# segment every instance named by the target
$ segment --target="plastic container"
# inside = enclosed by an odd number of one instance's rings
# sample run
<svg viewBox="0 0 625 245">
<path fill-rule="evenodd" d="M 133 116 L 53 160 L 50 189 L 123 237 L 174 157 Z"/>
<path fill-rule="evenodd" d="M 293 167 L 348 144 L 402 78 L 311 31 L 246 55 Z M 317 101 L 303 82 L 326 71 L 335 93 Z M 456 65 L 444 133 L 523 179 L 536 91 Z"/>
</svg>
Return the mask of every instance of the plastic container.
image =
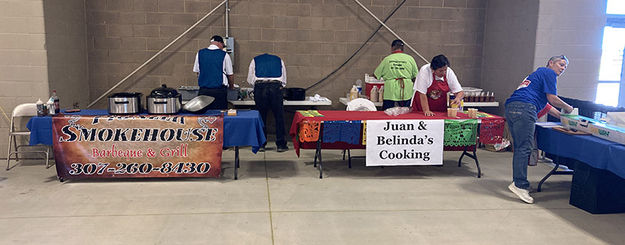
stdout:
<svg viewBox="0 0 625 245">
<path fill-rule="evenodd" d="M 468 102 L 480 102 L 480 99 L 479 94 L 484 90 L 480 88 L 470 87 L 462 87 L 463 92 L 465 93 L 465 97 L 464 100 Z"/>
<path fill-rule="evenodd" d="M 353 86 L 350 91 L 349 95 L 349 99 L 350 101 L 354 99 L 358 98 L 358 90 L 356 86 L 357 85 L 353 85 Z"/>
<path fill-rule="evenodd" d="M 239 94 L 240 90 L 239 88 L 231 89 L 228 88 L 227 91 L 227 100 L 230 101 L 235 101 L 239 99 Z"/>
<path fill-rule="evenodd" d="M 42 99 L 38 99 L 38 101 L 36 103 L 37 112 L 37 116 L 46 116 L 48 114 L 48 110 L 46 106 L 41 100 Z"/>
<path fill-rule="evenodd" d="M 370 93 L 370 101 L 375 102 L 379 101 L 378 100 L 378 96 L 379 96 L 378 92 L 378 88 L 374 86 L 371 90 Z"/>
<path fill-rule="evenodd" d="M 56 109 L 54 105 L 55 105 L 53 101 L 48 101 L 46 104 L 46 106 L 48 110 L 48 115 L 55 115 L 56 113 Z"/>
<path fill-rule="evenodd" d="M 382 85 L 378 91 L 378 102 L 383 102 L 384 98 L 384 86 Z"/>
<path fill-rule="evenodd" d="M 183 102 L 184 101 L 189 101 L 197 96 L 198 96 L 199 91 L 200 87 L 198 86 L 181 86 L 178 88 L 178 92 L 181 94 Z"/>
<path fill-rule="evenodd" d="M 379 81 L 375 82 L 366 82 L 365 85 L 365 95 L 370 97 L 371 89 L 372 91 L 373 87 L 377 87 L 377 90 L 380 91 L 380 88 L 384 85 L 384 81 Z"/>
<path fill-rule="evenodd" d="M 54 111 L 55 112 L 50 114 L 56 114 L 60 113 L 60 100 L 56 93 L 56 90 L 52 90 L 52 94 L 50 98 L 48 103 L 52 102 L 53 103 Z"/>
<path fill-rule="evenodd" d="M 452 104 L 452 102 L 456 97 L 456 95 L 452 93 L 448 93 L 447 96 L 447 107 L 456 108 L 460 109 L 459 110 L 459 111 L 463 111 L 463 109 L 464 99 L 460 101 L 460 104 Z"/>
</svg>

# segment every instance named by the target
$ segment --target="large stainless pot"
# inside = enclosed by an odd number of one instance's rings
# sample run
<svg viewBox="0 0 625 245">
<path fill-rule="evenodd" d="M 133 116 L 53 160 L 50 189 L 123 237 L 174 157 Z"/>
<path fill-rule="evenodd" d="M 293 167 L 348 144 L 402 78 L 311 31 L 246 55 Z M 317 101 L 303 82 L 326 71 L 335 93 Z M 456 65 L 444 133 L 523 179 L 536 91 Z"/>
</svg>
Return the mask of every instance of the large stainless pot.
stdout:
<svg viewBox="0 0 625 245">
<path fill-rule="evenodd" d="M 174 114 L 178 113 L 181 107 L 182 103 L 182 99 L 181 95 L 176 90 L 172 88 L 168 88 L 164 83 L 162 87 L 152 90 L 151 94 L 148 96 L 146 98 L 147 109 L 149 114 Z"/>
<path fill-rule="evenodd" d="M 113 94 L 108 97 L 108 110 L 109 114 L 121 115 L 136 114 L 140 113 L 142 108 L 141 105 L 141 99 L 142 93 L 132 93 L 124 92 L 122 93 L 117 93 Z"/>
</svg>

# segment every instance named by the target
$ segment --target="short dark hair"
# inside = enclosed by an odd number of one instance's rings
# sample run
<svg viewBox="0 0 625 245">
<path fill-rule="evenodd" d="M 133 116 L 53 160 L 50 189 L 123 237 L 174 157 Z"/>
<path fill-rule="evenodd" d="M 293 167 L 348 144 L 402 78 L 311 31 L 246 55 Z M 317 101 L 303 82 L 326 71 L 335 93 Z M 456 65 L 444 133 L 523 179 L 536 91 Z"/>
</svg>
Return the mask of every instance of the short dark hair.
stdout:
<svg viewBox="0 0 625 245">
<path fill-rule="evenodd" d="M 449 63 L 448 58 L 441 54 L 434 57 L 433 58 L 430 65 L 431 69 L 434 70 L 438 69 L 445 66 L 450 66 L 450 61 Z"/>
<path fill-rule="evenodd" d="M 215 36 L 211 37 L 211 42 L 216 41 L 214 42 L 219 42 L 223 44 L 224 42 L 223 38 L 222 37 L 218 35 L 213 35 Z"/>
<path fill-rule="evenodd" d="M 398 39 L 392 42 L 391 47 L 394 50 L 399 49 L 403 50 L 404 44 L 404 42 Z"/>
</svg>

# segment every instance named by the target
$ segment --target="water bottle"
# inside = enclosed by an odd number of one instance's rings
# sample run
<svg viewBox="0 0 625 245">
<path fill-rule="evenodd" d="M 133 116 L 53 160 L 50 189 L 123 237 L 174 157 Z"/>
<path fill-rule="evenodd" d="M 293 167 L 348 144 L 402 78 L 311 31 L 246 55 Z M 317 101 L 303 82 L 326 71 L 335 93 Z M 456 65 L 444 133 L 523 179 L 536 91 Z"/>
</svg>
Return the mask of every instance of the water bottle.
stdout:
<svg viewBox="0 0 625 245">
<path fill-rule="evenodd" d="M 37 103 L 36 101 L 37 112 L 37 116 L 46 116 L 47 114 L 47 108 L 43 102 L 42 103 L 41 99 L 38 99 Z"/>
<path fill-rule="evenodd" d="M 358 98 L 358 90 L 356 86 L 357 85 L 353 85 L 353 86 L 350 91 L 349 98 L 350 101 L 354 99 Z"/>
<path fill-rule="evenodd" d="M 362 82 L 359 78 L 356 82 L 356 87 L 358 91 L 358 94 L 362 94 Z"/>
<path fill-rule="evenodd" d="M 48 103 L 52 102 L 53 103 L 54 111 L 55 112 L 50 114 L 58 114 L 60 111 L 60 101 L 57 95 L 56 94 L 56 90 L 52 90 L 52 96 L 50 98 Z"/>
<path fill-rule="evenodd" d="M 50 115 L 54 115 L 56 114 L 55 105 L 54 107 L 54 102 L 51 100 L 46 103 L 46 106 L 48 110 L 48 114 Z"/>
</svg>

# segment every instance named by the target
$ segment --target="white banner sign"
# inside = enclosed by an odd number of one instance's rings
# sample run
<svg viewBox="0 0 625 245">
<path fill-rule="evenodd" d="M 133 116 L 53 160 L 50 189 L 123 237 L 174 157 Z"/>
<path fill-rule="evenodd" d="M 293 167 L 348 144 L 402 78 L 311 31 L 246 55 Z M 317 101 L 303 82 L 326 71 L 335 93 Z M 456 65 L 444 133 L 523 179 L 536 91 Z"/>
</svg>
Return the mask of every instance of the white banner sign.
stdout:
<svg viewBox="0 0 625 245">
<path fill-rule="evenodd" d="M 367 120 L 366 127 L 366 166 L 391 166 L 414 165 L 442 165 L 443 153 L 444 129 L 444 120 Z"/>
</svg>

